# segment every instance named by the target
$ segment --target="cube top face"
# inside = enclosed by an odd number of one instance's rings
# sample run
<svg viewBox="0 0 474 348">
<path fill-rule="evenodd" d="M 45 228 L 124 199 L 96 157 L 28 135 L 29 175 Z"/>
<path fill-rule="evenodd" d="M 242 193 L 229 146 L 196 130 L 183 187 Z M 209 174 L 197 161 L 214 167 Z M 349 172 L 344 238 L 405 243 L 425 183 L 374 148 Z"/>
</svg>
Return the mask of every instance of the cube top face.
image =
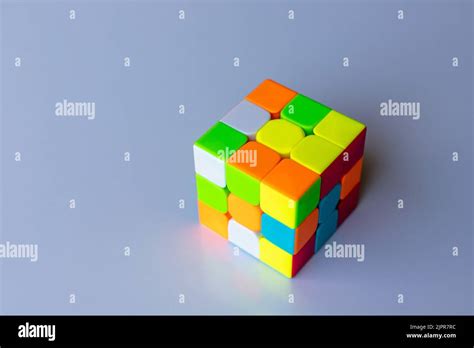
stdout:
<svg viewBox="0 0 474 348">
<path fill-rule="evenodd" d="M 223 123 L 246 135 L 249 139 L 254 140 L 257 132 L 270 118 L 270 113 L 262 108 L 246 100 L 243 100 L 228 113 L 221 121 Z"/>
<path fill-rule="evenodd" d="M 298 94 L 289 102 L 281 112 L 281 118 L 292 122 L 302 128 L 306 134 L 306 135 L 313 134 L 314 128 L 331 110 L 330 108 L 307 97 L 303 95 Z"/>
<path fill-rule="evenodd" d="M 238 150 L 228 159 L 227 164 L 228 166 L 232 166 L 241 171 L 259 180 L 263 179 L 280 160 L 279 154 L 264 145 L 254 141 L 250 141 L 244 145 Z"/>
<path fill-rule="evenodd" d="M 291 151 L 297 143 L 298 143 L 304 138 L 305 134 L 301 128 L 294 124 L 286 120 L 280 119 L 276 119 L 268 122 L 259 130 L 256 137 L 257 141 L 267 146 L 277 152 L 283 157 L 289 157 Z"/>
<path fill-rule="evenodd" d="M 291 152 L 291 159 L 321 175 L 339 156 L 340 156 L 344 149 L 317 135 L 309 135 L 296 145 Z"/>
<path fill-rule="evenodd" d="M 296 96 L 297 93 L 290 89 L 272 80 L 267 79 L 254 89 L 251 93 L 246 96 L 246 100 L 268 111 L 272 116 L 272 118 L 279 118 L 280 112 L 292 98 Z"/>
<path fill-rule="evenodd" d="M 324 138 L 343 148 L 347 148 L 361 132 L 365 129 L 365 125 L 338 112 L 331 110 L 325 118 L 314 127 L 314 134 L 315 134 Z"/>
<path fill-rule="evenodd" d="M 238 149 L 247 142 L 247 136 L 231 127 L 221 122 L 218 122 L 213 126 L 202 136 L 194 144 L 212 155 L 219 158 L 230 151 L 234 151 Z"/>
<path fill-rule="evenodd" d="M 305 194 L 309 188 L 317 182 L 320 178 L 318 174 L 289 159 L 283 159 L 264 179 L 262 182 L 263 185 L 276 189 L 281 193 L 290 199 L 296 201 L 300 199 Z"/>
</svg>

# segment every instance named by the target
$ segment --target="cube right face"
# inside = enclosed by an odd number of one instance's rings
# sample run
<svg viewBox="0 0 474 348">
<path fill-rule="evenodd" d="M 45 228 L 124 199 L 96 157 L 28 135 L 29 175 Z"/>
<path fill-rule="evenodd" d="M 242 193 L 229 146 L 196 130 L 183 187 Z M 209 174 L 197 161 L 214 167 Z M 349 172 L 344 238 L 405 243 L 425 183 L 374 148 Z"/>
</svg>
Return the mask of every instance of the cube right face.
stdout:
<svg viewBox="0 0 474 348">
<path fill-rule="evenodd" d="M 195 168 L 199 205 L 199 215 L 201 223 L 253 256 L 289 278 L 295 276 L 313 254 L 323 246 L 357 206 L 362 169 L 366 127 L 361 123 L 271 80 L 266 80 L 204 134 L 194 145 Z"/>
</svg>

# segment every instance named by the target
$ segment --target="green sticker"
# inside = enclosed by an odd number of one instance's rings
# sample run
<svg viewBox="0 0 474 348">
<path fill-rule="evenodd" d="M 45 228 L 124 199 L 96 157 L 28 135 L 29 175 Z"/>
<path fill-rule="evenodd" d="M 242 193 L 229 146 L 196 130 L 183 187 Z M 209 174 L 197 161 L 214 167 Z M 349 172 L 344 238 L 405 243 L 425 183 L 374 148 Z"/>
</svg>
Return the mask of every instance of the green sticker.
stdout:
<svg viewBox="0 0 474 348">
<path fill-rule="evenodd" d="M 199 200 L 203 202 L 222 213 L 226 213 L 228 210 L 228 205 L 227 200 L 229 192 L 228 188 L 223 188 L 216 185 L 198 174 L 196 174 L 197 195 Z"/>
<path fill-rule="evenodd" d="M 329 107 L 317 102 L 312 99 L 300 94 L 299 94 L 289 102 L 281 112 L 281 118 L 292 122 L 300 127 L 305 131 L 306 135 L 313 134 L 313 129 L 331 110 Z"/>
<path fill-rule="evenodd" d="M 231 127 L 221 122 L 218 122 L 213 126 L 196 141 L 194 144 L 216 157 L 223 157 L 237 150 L 247 142 L 247 136 Z"/>
</svg>

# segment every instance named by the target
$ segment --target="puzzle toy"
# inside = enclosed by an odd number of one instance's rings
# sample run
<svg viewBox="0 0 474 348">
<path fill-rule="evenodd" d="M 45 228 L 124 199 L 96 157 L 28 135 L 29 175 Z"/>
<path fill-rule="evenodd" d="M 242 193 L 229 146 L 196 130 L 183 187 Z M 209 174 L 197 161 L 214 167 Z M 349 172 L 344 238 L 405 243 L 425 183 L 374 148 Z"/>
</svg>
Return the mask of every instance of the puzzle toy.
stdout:
<svg viewBox="0 0 474 348">
<path fill-rule="evenodd" d="M 193 147 L 200 223 L 214 231 L 238 247 L 289 278 L 294 277 L 316 251 L 322 247 L 357 206 L 362 168 L 366 129 L 365 125 L 272 80 L 265 80 L 242 101 L 195 142 Z"/>
</svg>

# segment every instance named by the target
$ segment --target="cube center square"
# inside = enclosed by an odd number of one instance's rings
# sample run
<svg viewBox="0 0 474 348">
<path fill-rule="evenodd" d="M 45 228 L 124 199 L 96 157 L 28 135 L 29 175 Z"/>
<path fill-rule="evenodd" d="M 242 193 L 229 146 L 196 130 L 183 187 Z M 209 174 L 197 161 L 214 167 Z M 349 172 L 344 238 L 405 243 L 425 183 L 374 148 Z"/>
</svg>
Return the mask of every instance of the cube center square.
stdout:
<svg viewBox="0 0 474 348">
<path fill-rule="evenodd" d="M 289 158 L 292 148 L 304 138 L 305 134 L 301 128 L 287 120 L 279 119 L 277 120 L 272 120 L 265 124 L 258 132 L 256 138 L 258 142 L 263 144 L 277 152 L 283 157 Z"/>
<path fill-rule="evenodd" d="M 238 248 L 288 278 L 294 277 L 319 249 L 331 240 L 339 225 L 346 221 L 358 205 L 367 128 L 364 124 L 268 78 L 260 84 L 198 139 L 193 146 L 198 213 L 200 223 Z"/>
</svg>

